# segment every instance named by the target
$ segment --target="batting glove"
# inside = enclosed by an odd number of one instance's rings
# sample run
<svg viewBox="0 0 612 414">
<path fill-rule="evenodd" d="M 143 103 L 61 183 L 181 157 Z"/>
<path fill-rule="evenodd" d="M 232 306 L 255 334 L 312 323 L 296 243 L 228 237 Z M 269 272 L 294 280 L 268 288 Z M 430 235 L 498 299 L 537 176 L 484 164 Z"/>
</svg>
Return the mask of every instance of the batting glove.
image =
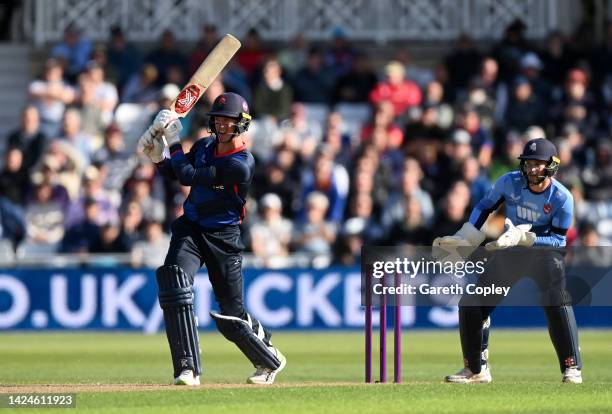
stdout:
<svg viewBox="0 0 612 414">
<path fill-rule="evenodd" d="M 180 138 L 179 136 L 182 129 L 182 125 L 175 112 L 167 109 L 163 109 L 156 116 L 153 123 L 156 128 L 160 128 L 163 130 L 163 134 L 169 146 L 180 142 Z"/>
<path fill-rule="evenodd" d="M 162 137 L 163 129 L 158 128 L 154 123 L 147 130 L 140 138 L 137 145 L 138 151 L 143 153 L 148 156 L 151 161 L 155 163 L 161 162 L 164 159 L 163 152 L 165 146 Z"/>
<path fill-rule="evenodd" d="M 488 243 L 484 246 L 488 250 L 495 250 L 504 249 L 517 246 L 531 246 L 535 243 L 536 234 L 528 231 L 531 229 L 532 224 L 523 224 L 515 226 L 509 218 L 505 218 L 505 232 L 496 240 Z"/>
</svg>

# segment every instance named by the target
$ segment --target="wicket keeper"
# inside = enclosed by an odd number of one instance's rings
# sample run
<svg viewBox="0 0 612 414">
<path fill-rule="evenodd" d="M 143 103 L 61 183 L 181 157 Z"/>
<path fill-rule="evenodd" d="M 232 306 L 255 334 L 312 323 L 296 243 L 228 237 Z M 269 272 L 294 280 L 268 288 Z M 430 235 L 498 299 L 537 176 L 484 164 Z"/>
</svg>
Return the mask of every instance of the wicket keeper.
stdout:
<svg viewBox="0 0 612 414">
<path fill-rule="evenodd" d="M 140 139 L 139 147 L 155 164 L 160 174 L 177 179 L 182 185 L 191 187 L 189 195 L 184 204 L 184 214 L 173 222 L 170 247 L 163 266 L 157 269 L 156 276 L 159 288 L 159 302 L 163 312 L 174 370 L 174 383 L 178 385 L 200 385 L 199 377 L 202 372 L 198 331 L 193 302 L 193 289 L 194 277 L 201 266 L 205 264 L 220 312 L 210 312 L 218 329 L 229 341 L 234 342 L 255 367 L 257 371 L 247 379 L 247 383 L 260 384 L 272 384 L 277 373 L 285 367 L 286 359 L 270 340 L 272 334 L 244 309 L 243 294 L 242 255 L 243 247 L 239 226 L 244 215 L 247 193 L 253 177 L 254 159 L 246 147 L 243 134 L 248 129 L 251 118 L 246 100 L 234 93 L 224 93 L 216 98 L 211 109 L 209 127 L 213 135 L 197 141 L 188 153 L 184 155 L 179 136 L 182 126 L 175 113 L 165 109 L 158 113 L 153 123 Z M 164 137 L 169 147 L 170 159 L 164 157 Z"/>
<path fill-rule="evenodd" d="M 528 141 L 520 157 L 520 169 L 506 174 L 499 178 L 488 195 L 479 202 L 472 212 L 469 219 L 455 235 L 436 238 L 432 244 L 443 249 L 472 246 L 472 251 L 484 241 L 486 235 L 480 230 L 490 213 L 494 212 L 501 204 L 505 202 L 505 232 L 496 240 L 486 244 L 487 250 L 497 251 L 487 264 L 485 273 L 478 283 L 489 283 L 498 279 L 509 287 L 526 275 L 535 280 L 540 290 L 541 300 L 547 318 L 549 333 L 557 355 L 562 375 L 562 381 L 566 383 L 582 383 L 581 362 L 576 323 L 570 297 L 565 288 L 564 250 L 566 243 L 566 234 L 572 222 L 573 212 L 573 197 L 565 187 L 553 178 L 559 167 L 560 162 L 554 144 L 543 138 Z M 461 343 L 464 360 L 464 368 L 454 375 L 447 376 L 444 381 L 455 383 L 490 383 L 492 379 L 488 358 L 488 335 L 491 313 L 503 297 L 496 298 L 484 306 L 470 305 L 464 294 L 459 307 L 459 319 Z M 545 249 L 535 249 L 531 246 L 545 246 Z M 500 280 L 502 273 L 505 280 Z"/>
</svg>

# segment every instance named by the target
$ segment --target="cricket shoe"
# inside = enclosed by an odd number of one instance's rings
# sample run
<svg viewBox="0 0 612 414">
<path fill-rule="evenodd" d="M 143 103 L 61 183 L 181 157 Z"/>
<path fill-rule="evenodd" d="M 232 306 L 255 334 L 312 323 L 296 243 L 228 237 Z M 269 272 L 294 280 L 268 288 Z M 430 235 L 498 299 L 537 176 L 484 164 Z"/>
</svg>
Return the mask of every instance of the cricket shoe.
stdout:
<svg viewBox="0 0 612 414">
<path fill-rule="evenodd" d="M 195 386 L 200 385 L 200 381 L 199 376 L 195 375 L 192 369 L 187 369 L 182 371 L 180 375 L 174 379 L 174 385 L 178 385 Z"/>
<path fill-rule="evenodd" d="M 475 374 L 467 367 L 465 367 L 455 374 L 451 375 L 445 377 L 445 382 L 454 383 L 488 383 L 492 382 L 492 378 L 490 370 L 489 364 L 485 364 L 487 365 L 482 365 L 480 373 Z"/>
<path fill-rule="evenodd" d="M 578 367 L 572 366 L 574 367 L 570 367 L 566 368 L 563 374 L 562 381 L 563 383 L 567 383 L 578 384 L 582 383 L 582 378 L 581 371 Z"/>
<path fill-rule="evenodd" d="M 275 378 L 276 374 L 277 374 L 285 368 L 287 362 L 286 358 L 278 349 L 274 347 L 269 347 L 276 356 L 280 362 L 280 366 L 275 370 L 259 366 L 257 366 L 254 374 L 247 379 L 247 383 L 251 384 L 270 385 L 274 383 Z"/>
</svg>

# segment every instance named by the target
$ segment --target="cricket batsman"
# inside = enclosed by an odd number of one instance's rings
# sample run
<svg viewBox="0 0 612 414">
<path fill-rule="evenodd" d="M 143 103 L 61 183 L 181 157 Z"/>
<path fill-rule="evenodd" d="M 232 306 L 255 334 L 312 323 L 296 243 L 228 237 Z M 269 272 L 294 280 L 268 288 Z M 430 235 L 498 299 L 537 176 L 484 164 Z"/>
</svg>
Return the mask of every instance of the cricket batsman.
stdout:
<svg viewBox="0 0 612 414">
<path fill-rule="evenodd" d="M 570 297 L 565 288 L 565 273 L 564 257 L 567 232 L 573 217 L 573 197 L 565 187 L 553 178 L 559 167 L 560 162 L 554 144 L 542 137 L 528 141 L 520 157 L 520 169 L 506 174 L 498 179 L 489 193 L 474 208 L 469 219 L 455 235 L 436 238 L 432 245 L 448 251 L 461 247 L 471 252 L 485 240 L 485 234 L 480 230 L 490 213 L 494 212 L 501 204 L 505 202 L 505 232 L 496 240 L 486 244 L 486 249 L 494 251 L 493 257 L 488 260 L 484 273 L 479 280 L 479 284 L 497 280 L 510 287 L 523 277 L 528 276 L 535 280 L 540 290 L 541 300 L 546 315 L 550 337 L 556 351 L 562 374 L 562 381 L 566 383 L 582 383 L 581 362 L 576 323 Z M 503 299 L 501 295 L 484 304 L 471 304 L 464 294 L 459 307 L 460 338 L 464 360 L 464 368 L 454 375 L 447 376 L 444 381 L 455 383 L 488 383 L 492 381 L 491 371 L 488 362 L 488 332 L 490 324 L 490 316 L 496 305 Z M 531 246 L 542 246 L 547 247 L 538 249 Z"/>
<path fill-rule="evenodd" d="M 206 265 L 209 277 L 220 312 L 210 312 L 217 327 L 224 337 L 235 344 L 257 369 L 247 380 L 249 384 L 273 384 L 276 374 L 285 367 L 286 359 L 270 340 L 272 334 L 245 310 L 243 296 L 242 253 L 243 247 L 239 225 L 244 215 L 246 198 L 254 173 L 254 158 L 246 147 L 243 134 L 248 129 L 251 118 L 246 100 L 234 93 L 224 93 L 216 98 L 211 109 L 209 127 L 213 135 L 198 140 L 187 154 L 183 153 L 179 135 L 183 127 L 173 111 L 163 110 L 158 113 L 153 123 L 139 140 L 140 149 L 154 162 L 160 174 L 177 179 L 182 185 L 191 187 L 189 195 L 184 204 L 184 215 L 173 221 L 170 246 L 163 266 L 157 269 L 156 276 L 159 289 L 159 302 L 163 311 L 167 336 L 174 369 L 174 384 L 179 385 L 199 385 L 202 371 L 197 323 L 193 302 L 193 289 L 194 277 L 202 265 Z M 170 158 L 164 158 L 165 141 L 169 147 Z"/>
</svg>

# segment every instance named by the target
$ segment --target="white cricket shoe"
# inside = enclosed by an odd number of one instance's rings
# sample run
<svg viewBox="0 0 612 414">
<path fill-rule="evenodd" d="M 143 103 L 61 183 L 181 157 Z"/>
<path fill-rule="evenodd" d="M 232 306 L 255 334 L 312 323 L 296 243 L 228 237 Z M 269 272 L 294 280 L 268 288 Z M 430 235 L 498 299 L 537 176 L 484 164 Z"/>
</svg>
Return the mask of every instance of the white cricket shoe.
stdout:
<svg viewBox="0 0 612 414">
<path fill-rule="evenodd" d="M 174 379 L 174 385 L 178 385 L 195 386 L 200 385 L 200 381 L 199 376 L 195 375 L 191 369 L 187 369 L 182 371 L 180 375 Z"/>
<path fill-rule="evenodd" d="M 247 383 L 251 384 L 270 385 L 274 383 L 275 378 L 276 374 L 277 374 L 285 368 L 287 361 L 285 356 L 275 347 L 271 347 L 272 351 L 280 361 L 280 366 L 275 370 L 258 366 L 254 374 L 247 379 Z"/>
<path fill-rule="evenodd" d="M 477 374 L 472 373 L 472 371 L 467 367 L 465 367 L 455 374 L 451 375 L 445 377 L 445 382 L 454 383 L 488 383 L 492 382 L 492 378 L 489 364 L 481 366 L 481 372 Z"/>
<path fill-rule="evenodd" d="M 563 374 L 562 381 L 563 383 L 567 383 L 578 384 L 582 383 L 582 378 L 581 371 L 578 367 L 572 366 L 574 367 L 570 367 L 566 368 Z"/>
</svg>

